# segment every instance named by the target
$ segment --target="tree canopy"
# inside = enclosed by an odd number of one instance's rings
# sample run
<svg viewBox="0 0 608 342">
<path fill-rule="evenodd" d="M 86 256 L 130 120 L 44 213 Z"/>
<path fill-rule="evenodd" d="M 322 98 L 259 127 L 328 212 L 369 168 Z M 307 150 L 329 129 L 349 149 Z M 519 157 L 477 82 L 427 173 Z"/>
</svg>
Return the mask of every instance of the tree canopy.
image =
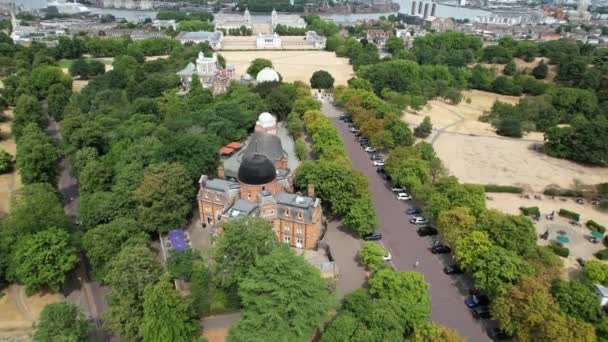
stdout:
<svg viewBox="0 0 608 342">
<path fill-rule="evenodd" d="M 84 316 L 78 307 L 72 304 L 63 303 L 55 303 L 47 304 L 40 313 L 40 317 L 38 322 L 35 326 L 33 341 L 40 342 L 71 341 L 79 342 L 80 341 L 86 341 L 90 327 Z"/>
</svg>

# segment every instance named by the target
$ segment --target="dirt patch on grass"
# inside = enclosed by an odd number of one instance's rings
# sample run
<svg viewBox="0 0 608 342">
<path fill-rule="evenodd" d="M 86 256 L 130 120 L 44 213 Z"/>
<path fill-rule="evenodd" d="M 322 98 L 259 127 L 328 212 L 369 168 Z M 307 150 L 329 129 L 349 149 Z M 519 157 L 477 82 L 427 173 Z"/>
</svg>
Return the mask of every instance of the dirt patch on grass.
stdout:
<svg viewBox="0 0 608 342">
<path fill-rule="evenodd" d="M 537 66 L 540 61 L 544 59 L 547 64 L 549 68 L 545 81 L 553 81 L 557 73 L 558 69 L 558 65 L 553 65 L 549 64 L 549 60 L 546 58 L 537 57 L 534 61 L 527 62 L 519 58 L 515 58 L 516 67 L 519 72 L 531 73 L 532 69 Z M 503 71 L 506 64 L 486 63 L 482 63 L 481 65 L 488 68 L 492 68 L 493 67 L 497 69 L 497 75 L 504 75 Z"/>
<path fill-rule="evenodd" d="M 498 136 L 490 124 L 477 121 L 485 110 L 489 110 L 496 100 L 517 104 L 520 98 L 473 90 L 463 92 L 465 98 L 471 98 L 470 105 L 463 101 L 460 105 L 453 106 L 438 100 L 430 101 L 428 106 L 417 113 L 406 112 L 402 119 L 413 127 L 417 126 L 426 115 L 430 117 L 435 131 L 426 140 L 433 143 L 437 153 L 451 173 L 464 182 L 486 184 L 517 185 L 540 193 L 546 186 L 554 184 L 564 188 L 571 188 L 577 179 L 589 184 L 599 183 L 608 179 L 608 168 L 583 166 L 569 161 L 550 157 L 532 150 L 530 145 L 543 142 L 543 134 L 539 132 L 531 132 L 522 139 L 515 139 Z"/>
<path fill-rule="evenodd" d="M 10 200 L 12 193 L 21 188 L 21 179 L 18 173 L 14 169 L 12 172 L 0 175 L 0 218 L 6 215 L 10 209 Z M 0 123 L 0 149 L 6 151 L 14 157 L 16 156 L 16 146 L 15 141 L 11 133 L 11 124 L 13 116 L 13 112 L 11 108 L 3 113 L 9 119 Z"/>
<path fill-rule="evenodd" d="M 39 317 L 40 313 L 46 304 L 60 302 L 63 298 L 60 294 L 38 294 L 28 297 L 23 287 L 16 285 L 12 285 L 3 291 L 0 300 L 0 340 L 10 337 L 28 336 L 32 331 L 32 325 Z"/>
<path fill-rule="evenodd" d="M 326 70 L 335 78 L 335 85 L 345 85 L 350 78 L 353 77 L 353 69 L 346 58 L 335 57 L 335 53 L 327 51 L 221 51 L 221 55 L 225 57 L 227 64 L 235 65 L 237 78 L 245 73 L 251 62 L 256 58 L 265 58 L 271 60 L 276 71 L 280 73 L 286 82 L 301 81 L 308 84 L 313 73 L 318 70 Z"/>
</svg>

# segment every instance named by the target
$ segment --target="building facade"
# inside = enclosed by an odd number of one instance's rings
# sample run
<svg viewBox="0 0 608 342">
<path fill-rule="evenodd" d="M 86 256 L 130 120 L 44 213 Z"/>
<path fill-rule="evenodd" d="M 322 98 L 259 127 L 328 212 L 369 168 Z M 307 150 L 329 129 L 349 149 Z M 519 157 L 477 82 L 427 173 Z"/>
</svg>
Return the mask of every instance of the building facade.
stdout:
<svg viewBox="0 0 608 342">
<path fill-rule="evenodd" d="M 252 29 L 252 25 L 251 16 L 247 8 L 242 15 L 238 14 L 234 14 L 218 13 L 214 15 L 213 23 L 215 24 L 215 28 L 219 30 L 220 29 L 228 30 L 233 29 L 238 29 L 244 26 L 244 27 L 248 29 Z"/>
<path fill-rule="evenodd" d="M 278 14 L 274 8 L 271 14 L 271 23 L 273 31 L 279 25 L 295 28 L 300 28 L 302 29 L 307 27 L 306 23 L 303 18 L 298 15 L 290 14 Z"/>
<path fill-rule="evenodd" d="M 281 37 L 277 34 L 276 33 L 270 34 L 265 34 L 259 33 L 256 37 L 256 47 L 259 49 L 279 49 L 282 47 L 281 42 Z"/>
<path fill-rule="evenodd" d="M 293 247 L 305 249 L 315 249 L 322 234 L 322 212 L 320 200 L 314 196 L 314 186 L 309 184 L 306 195 L 292 193 L 292 181 L 288 178 L 287 159 L 276 136 L 276 119 L 268 113 L 263 113 L 259 116 L 253 139 L 244 151 L 236 179 L 225 179 L 219 171 L 219 177 L 213 179 L 206 175 L 201 176 L 199 183 L 198 201 L 200 218 L 203 225 L 219 232 L 224 221 L 247 216 L 254 216 L 264 218 L 272 224 L 277 240 L 284 242 Z"/>
<path fill-rule="evenodd" d="M 211 48 L 217 51 L 221 49 L 224 40 L 224 36 L 222 31 L 207 32 L 205 31 L 191 32 L 184 32 L 179 33 L 176 38 L 181 44 L 185 44 L 189 42 L 195 43 L 195 44 L 207 42 Z"/>
<path fill-rule="evenodd" d="M 210 57 L 205 57 L 201 51 L 195 63 L 190 63 L 183 69 L 176 73 L 181 78 L 182 88 L 188 92 L 193 74 L 197 74 L 204 89 L 208 89 L 215 95 L 226 92 L 230 82 L 234 78 L 235 72 L 235 67 L 229 64 L 226 68 L 222 68 L 218 60 L 217 54 L 215 53 Z"/>
<path fill-rule="evenodd" d="M 103 7 L 106 8 L 128 9 L 143 10 L 150 10 L 154 8 L 152 0 L 103 0 Z"/>
</svg>

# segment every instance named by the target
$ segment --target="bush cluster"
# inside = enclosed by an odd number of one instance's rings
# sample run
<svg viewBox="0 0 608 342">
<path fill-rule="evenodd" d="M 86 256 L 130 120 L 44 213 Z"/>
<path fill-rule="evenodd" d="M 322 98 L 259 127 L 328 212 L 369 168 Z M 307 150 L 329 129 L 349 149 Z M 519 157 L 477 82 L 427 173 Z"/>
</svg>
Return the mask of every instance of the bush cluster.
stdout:
<svg viewBox="0 0 608 342">
<path fill-rule="evenodd" d="M 580 214 L 564 209 L 560 209 L 558 213 L 560 216 L 568 218 L 573 220 L 578 221 L 580 220 Z"/>
<path fill-rule="evenodd" d="M 566 247 L 560 246 L 556 244 L 551 244 L 550 247 L 553 252 L 559 256 L 564 257 L 568 257 L 570 252 L 570 250 Z"/>
<path fill-rule="evenodd" d="M 596 222 L 592 220 L 588 220 L 585 225 L 586 225 L 586 227 L 593 231 L 597 231 L 601 233 L 605 233 L 606 231 L 606 230 L 605 226 L 601 225 Z"/>
</svg>

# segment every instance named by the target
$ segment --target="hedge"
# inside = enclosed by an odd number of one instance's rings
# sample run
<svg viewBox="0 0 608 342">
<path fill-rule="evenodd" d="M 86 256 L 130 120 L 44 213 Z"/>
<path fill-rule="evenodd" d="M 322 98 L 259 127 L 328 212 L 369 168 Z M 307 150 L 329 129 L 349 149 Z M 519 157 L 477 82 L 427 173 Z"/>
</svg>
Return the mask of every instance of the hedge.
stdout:
<svg viewBox="0 0 608 342">
<path fill-rule="evenodd" d="M 573 220 L 578 221 L 580 220 L 580 214 L 564 209 L 560 209 L 558 213 L 560 216 L 568 218 Z"/>
<path fill-rule="evenodd" d="M 498 193 L 523 193 L 524 189 L 519 187 L 513 186 L 506 186 L 490 184 L 485 184 L 484 187 L 485 192 Z"/>
<path fill-rule="evenodd" d="M 569 189 L 553 188 L 546 188 L 543 193 L 544 195 L 551 196 L 575 197 L 580 197 L 582 196 L 582 192 L 574 190 Z"/>
<path fill-rule="evenodd" d="M 600 251 L 595 253 L 594 256 L 599 259 L 602 260 L 608 260 L 608 249 L 604 249 Z"/>
<path fill-rule="evenodd" d="M 586 223 L 586 227 L 591 230 L 593 231 L 597 231 L 601 233 L 605 233 L 606 231 L 606 230 L 605 226 L 601 225 L 596 222 L 592 220 L 588 220 Z"/>
<path fill-rule="evenodd" d="M 559 256 L 564 257 L 568 257 L 570 252 L 568 248 L 567 247 L 563 247 L 556 244 L 550 244 L 549 246 L 554 253 Z"/>
<path fill-rule="evenodd" d="M 528 216 L 540 216 L 540 212 L 539 207 L 535 206 L 533 207 L 521 207 L 519 208 L 523 215 Z"/>
</svg>

